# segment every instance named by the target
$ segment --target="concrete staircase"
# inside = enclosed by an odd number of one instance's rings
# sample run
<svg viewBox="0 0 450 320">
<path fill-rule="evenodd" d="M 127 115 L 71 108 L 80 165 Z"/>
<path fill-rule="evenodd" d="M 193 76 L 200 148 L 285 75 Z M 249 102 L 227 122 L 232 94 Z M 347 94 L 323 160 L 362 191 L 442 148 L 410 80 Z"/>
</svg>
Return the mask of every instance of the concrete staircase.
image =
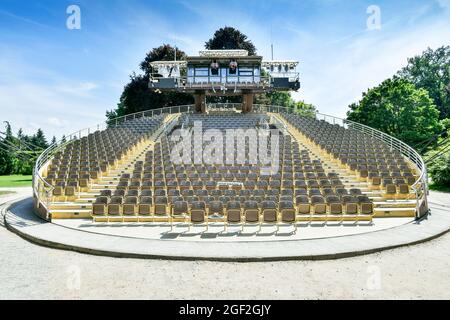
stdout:
<svg viewBox="0 0 450 320">
<path fill-rule="evenodd" d="M 341 180 L 347 189 L 356 188 L 361 189 L 363 193 L 373 200 L 375 209 L 375 213 L 374 217 L 415 217 L 416 205 L 415 195 L 411 193 L 409 199 L 389 198 L 383 190 L 373 185 L 366 179 L 360 177 L 357 172 L 351 170 L 337 159 L 314 143 L 294 127 L 285 121 L 277 114 L 270 114 L 286 125 L 285 129 L 299 142 L 299 144 L 308 150 L 312 159 L 317 159 L 321 160 L 326 173 L 334 172 L 339 174 Z M 121 159 L 114 167 L 109 167 L 107 173 L 102 175 L 97 181 L 94 181 L 89 189 L 79 193 L 77 198 L 66 201 L 56 201 L 51 203 L 50 210 L 53 219 L 90 218 L 92 210 L 92 204 L 100 193 L 101 190 L 108 189 L 115 190 L 121 175 L 125 173 L 132 173 L 136 161 L 141 161 L 145 159 L 145 155 L 148 151 L 153 150 L 155 143 L 164 132 L 170 132 L 171 128 L 175 125 L 180 114 L 172 114 L 167 117 L 164 123 L 158 131 L 148 140 L 134 147 L 132 151 Z"/>
<path fill-rule="evenodd" d="M 415 217 L 416 211 L 416 203 L 415 194 L 411 193 L 407 198 L 398 196 L 394 199 L 386 194 L 380 187 L 374 186 L 369 182 L 367 178 L 361 178 L 357 172 L 349 169 L 346 165 L 344 165 L 336 158 L 306 137 L 303 133 L 285 121 L 278 114 L 271 114 L 275 117 L 284 122 L 289 133 L 305 148 L 310 152 L 311 158 L 321 160 L 326 173 L 332 172 L 338 173 L 346 189 L 358 188 L 374 202 L 374 217 Z"/>
<path fill-rule="evenodd" d="M 147 152 L 153 150 L 155 143 L 165 131 L 170 131 L 174 124 L 176 124 L 179 114 L 171 114 L 166 117 L 162 126 L 154 133 L 152 137 L 142 143 L 137 145 L 114 166 L 108 168 L 107 172 L 103 174 L 100 178 L 93 182 L 89 189 L 80 192 L 76 198 L 69 201 L 55 201 L 50 204 L 50 212 L 53 219 L 91 218 L 92 207 L 92 203 L 95 202 L 96 196 L 100 195 L 101 190 L 108 189 L 115 190 L 122 174 L 129 173 L 133 173 L 134 165 L 137 161 L 143 161 Z"/>
</svg>

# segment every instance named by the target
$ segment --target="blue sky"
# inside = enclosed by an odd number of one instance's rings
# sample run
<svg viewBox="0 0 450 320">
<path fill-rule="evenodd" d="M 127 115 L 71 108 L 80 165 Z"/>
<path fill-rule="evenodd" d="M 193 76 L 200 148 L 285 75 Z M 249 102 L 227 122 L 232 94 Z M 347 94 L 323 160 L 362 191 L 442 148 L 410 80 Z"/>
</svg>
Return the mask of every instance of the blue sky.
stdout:
<svg viewBox="0 0 450 320">
<path fill-rule="evenodd" d="M 233 1 L 161 0 L 87 0 L 81 1 L 47 0 L 36 1 L 0 0 L 0 121 L 10 120 L 16 132 L 20 126 L 29 134 L 41 126 L 48 135 L 59 136 L 104 121 L 105 111 L 114 108 L 131 72 L 138 71 L 138 66 L 147 51 L 164 43 L 175 45 L 189 54 L 196 54 L 217 29 L 226 25 L 238 28 L 252 40 L 261 55 L 270 58 L 270 42 L 274 43 L 275 59 L 295 59 L 300 61 L 302 89 L 294 95 L 295 99 L 313 103 L 324 113 L 344 116 L 349 104 L 358 100 L 362 92 L 391 76 L 405 64 L 407 58 L 419 54 L 428 47 L 436 48 L 450 43 L 450 0 L 318 0 L 314 1 L 288 0 L 273 1 L 261 0 Z M 74 4 L 81 8 L 81 30 L 66 29 L 67 7 Z M 366 22 L 370 15 L 366 12 L 369 5 L 377 5 L 381 11 L 381 30 L 368 30 Z"/>
</svg>

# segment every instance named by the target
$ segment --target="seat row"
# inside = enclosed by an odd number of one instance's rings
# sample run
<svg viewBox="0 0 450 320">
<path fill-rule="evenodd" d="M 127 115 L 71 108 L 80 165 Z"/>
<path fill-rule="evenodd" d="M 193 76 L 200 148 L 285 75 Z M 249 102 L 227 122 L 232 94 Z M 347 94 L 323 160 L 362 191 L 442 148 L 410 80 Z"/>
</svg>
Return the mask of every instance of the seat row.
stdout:
<svg viewBox="0 0 450 320">
<path fill-rule="evenodd" d="M 384 188 L 387 195 L 398 194 L 409 195 L 409 186 L 414 184 L 416 180 L 414 173 L 401 153 L 382 142 L 368 135 L 330 123 L 310 117 L 305 117 L 293 114 L 284 113 L 282 114 L 286 121 L 295 127 L 313 142 L 338 159 L 351 170 L 358 172 L 359 176 L 371 183 L 374 187 Z"/>
<path fill-rule="evenodd" d="M 279 180 L 258 180 L 232 181 L 223 179 L 221 180 L 167 180 L 146 180 L 138 181 L 120 180 L 116 186 L 117 189 L 151 189 L 155 188 L 187 190 L 191 189 L 195 190 L 200 189 L 212 190 L 217 189 L 227 190 L 230 189 L 239 190 L 244 189 L 251 190 L 258 189 L 262 190 L 297 189 L 320 189 L 343 188 L 344 184 L 341 180 L 337 179 L 330 180 L 326 179 L 316 180 Z M 64 186 L 64 181 L 60 185 Z"/>
<path fill-rule="evenodd" d="M 96 180 L 136 145 L 141 142 L 158 128 L 164 119 L 164 116 L 157 116 L 153 118 L 142 118 L 119 124 L 102 131 L 97 131 L 79 139 L 70 142 L 65 145 L 63 150 L 56 152 L 44 175 L 44 177 L 48 183 L 55 187 L 54 194 L 57 195 L 64 193 L 72 194 L 75 188 L 87 188 L 90 184 L 91 180 Z"/>
<path fill-rule="evenodd" d="M 188 202 L 183 200 L 177 201 L 169 206 L 157 203 L 153 204 L 151 197 L 147 197 L 138 205 L 133 198 L 127 198 L 124 204 L 116 200 L 107 204 L 98 202 L 93 205 L 92 217 L 94 221 L 104 220 L 108 221 L 133 221 L 168 222 L 172 223 L 176 220 L 180 220 L 194 224 L 204 223 L 210 221 L 224 223 L 224 229 L 229 223 L 240 224 L 250 223 L 259 224 L 263 222 L 274 224 L 280 222 L 294 224 L 299 221 L 313 221 L 317 220 L 324 221 L 364 220 L 372 221 L 373 215 L 373 204 L 349 202 L 343 204 L 338 202 L 300 202 L 296 204 L 291 201 L 282 201 L 277 204 L 273 201 L 264 201 L 260 203 L 250 200 L 243 203 L 236 201 L 230 201 L 225 204 L 219 201 L 214 201 L 207 203 L 203 201 Z"/>
<path fill-rule="evenodd" d="M 249 201 L 256 202 L 259 206 L 264 202 L 270 201 L 279 204 L 285 202 L 294 202 L 292 196 L 262 196 L 236 197 L 222 196 L 218 197 L 210 196 L 174 196 L 172 197 L 158 196 L 153 197 L 149 196 L 128 196 L 124 197 L 120 196 L 113 196 L 109 197 L 103 196 L 97 198 L 94 204 L 94 213 L 103 213 L 103 206 L 115 208 L 116 205 L 133 204 L 137 206 L 141 204 L 152 204 L 163 211 L 178 201 L 185 201 L 190 204 L 197 202 L 204 202 L 208 205 L 219 202 L 225 205 L 230 202 L 238 202 L 243 204 Z M 323 197 L 319 195 L 314 195 L 310 196 L 304 195 L 295 196 L 295 204 L 302 207 L 302 213 L 309 213 L 310 205 L 316 205 L 315 213 L 325 213 L 327 204 L 331 212 L 338 213 L 342 213 L 345 207 L 346 212 L 358 213 L 358 209 L 357 205 L 360 205 L 359 211 L 366 213 L 371 213 L 373 208 L 373 203 L 366 195 L 341 195 L 340 197 L 335 195 Z M 350 209 L 349 204 L 354 204 Z"/>
</svg>

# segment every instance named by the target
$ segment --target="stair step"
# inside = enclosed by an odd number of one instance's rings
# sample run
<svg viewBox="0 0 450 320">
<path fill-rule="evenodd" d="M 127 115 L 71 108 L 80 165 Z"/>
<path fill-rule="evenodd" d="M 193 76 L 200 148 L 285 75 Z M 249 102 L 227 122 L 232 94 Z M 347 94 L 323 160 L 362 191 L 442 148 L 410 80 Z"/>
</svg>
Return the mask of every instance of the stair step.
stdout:
<svg viewBox="0 0 450 320">
<path fill-rule="evenodd" d="M 63 219 L 84 218 L 90 218 L 92 210 L 90 209 L 58 209 L 54 210 L 49 210 L 50 213 L 52 217 L 52 219 Z"/>
<path fill-rule="evenodd" d="M 92 203 L 95 202 L 96 198 L 95 196 L 99 195 L 100 194 L 95 195 L 91 194 L 90 197 L 79 198 L 74 202 L 82 204 L 88 203 Z"/>
<path fill-rule="evenodd" d="M 385 207 L 383 208 L 374 208 L 374 217 L 415 217 L 416 211 L 415 207 L 413 208 L 407 208 L 389 207 Z"/>
<path fill-rule="evenodd" d="M 416 206 L 416 201 L 412 200 L 407 200 L 409 201 L 374 201 L 374 206 L 377 208 L 400 208 L 398 207 L 405 208 L 415 208 Z"/>
<path fill-rule="evenodd" d="M 50 206 L 50 211 L 67 210 L 74 211 L 87 209 L 90 210 L 92 209 L 92 203 L 66 202 L 59 202 L 57 203 L 52 203 Z"/>
</svg>

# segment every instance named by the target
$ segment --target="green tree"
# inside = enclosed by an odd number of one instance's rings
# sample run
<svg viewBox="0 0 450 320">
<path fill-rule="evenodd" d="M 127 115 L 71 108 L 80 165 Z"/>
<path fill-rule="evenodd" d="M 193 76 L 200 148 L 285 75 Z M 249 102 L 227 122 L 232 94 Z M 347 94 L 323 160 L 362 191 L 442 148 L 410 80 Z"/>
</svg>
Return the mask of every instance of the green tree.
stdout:
<svg viewBox="0 0 450 320">
<path fill-rule="evenodd" d="M 37 147 L 36 150 L 36 151 L 43 150 L 47 149 L 49 145 L 48 144 L 43 131 L 39 128 L 36 133 L 36 134 L 32 136 L 31 141 L 32 144 Z"/>
<path fill-rule="evenodd" d="M 169 45 L 165 44 L 151 50 L 140 64 L 140 68 L 143 74 L 132 73 L 130 77 L 130 81 L 125 87 L 116 108 L 106 113 L 108 119 L 110 119 L 141 111 L 177 105 L 191 104 L 195 101 L 191 94 L 173 92 L 160 92 L 149 90 L 149 86 L 150 75 L 156 72 L 149 64 L 154 61 L 167 61 L 174 60 L 175 54 L 175 49 Z M 186 55 L 182 50 L 176 50 L 177 60 L 184 59 Z"/>
<path fill-rule="evenodd" d="M 314 105 L 306 103 L 303 101 L 298 101 L 300 102 L 296 102 L 294 108 L 296 112 L 304 116 L 314 116 L 316 112 L 317 114 L 317 109 Z"/>
<path fill-rule="evenodd" d="M 17 133 L 17 137 L 15 139 L 17 146 L 20 151 L 13 158 L 13 167 L 12 174 L 17 174 L 28 175 L 32 173 L 33 165 L 37 155 L 31 149 L 35 150 L 35 148 L 31 148 L 30 144 L 32 139 L 27 135 L 24 134 L 22 129 L 20 128 Z"/>
<path fill-rule="evenodd" d="M 20 174 L 27 175 L 31 174 L 36 159 L 43 150 L 48 147 L 43 131 L 40 129 L 31 137 L 23 133 L 23 129 L 19 129 L 16 136 L 12 135 L 11 125 L 7 122 L 5 122 L 6 126 L 5 130 L 0 137 L 0 175 Z"/>
<path fill-rule="evenodd" d="M 205 43 L 205 48 L 210 50 L 217 49 L 243 49 L 248 51 L 249 55 L 256 55 L 256 49 L 252 42 L 248 38 L 245 34 L 234 28 L 225 26 L 226 27 L 221 28 L 215 32 L 212 38 Z"/>
<path fill-rule="evenodd" d="M 443 46 L 433 51 L 430 47 L 419 56 L 408 59 L 408 65 L 399 72 L 399 76 L 408 80 L 417 86 L 415 87 L 426 89 L 440 112 L 440 119 L 449 118 L 450 116 L 450 46 Z"/>
<path fill-rule="evenodd" d="M 168 44 L 164 44 L 156 48 L 154 48 L 149 52 L 147 53 L 145 58 L 140 64 L 140 68 L 144 73 L 145 76 L 150 76 L 150 74 L 157 72 L 151 67 L 150 63 L 156 61 L 173 61 L 175 58 L 175 51 L 176 53 L 176 60 L 180 61 L 186 59 L 186 54 L 182 51 L 173 47 Z"/>
<path fill-rule="evenodd" d="M 428 166 L 428 171 L 431 175 L 433 184 L 443 186 L 450 186 L 450 154 L 446 154 L 445 156 L 442 156 L 434 160 L 432 164 Z"/>
<path fill-rule="evenodd" d="M 278 106 L 282 106 L 292 108 L 295 106 L 295 102 L 292 98 L 289 92 L 272 91 L 274 92 L 270 92 L 266 93 L 266 95 L 270 100 L 270 104 L 273 105 Z"/>
<path fill-rule="evenodd" d="M 13 169 L 13 158 L 11 150 L 11 143 L 13 143 L 13 137 L 10 123 L 5 120 L 5 132 L 0 137 L 0 175 L 8 175 L 12 173 Z"/>
<path fill-rule="evenodd" d="M 418 89 L 410 82 L 401 78 L 395 77 L 385 81 L 380 85 L 363 93 L 363 97 L 361 101 L 350 105 L 350 111 L 347 113 L 348 119 L 373 127 L 400 139 L 411 145 L 418 143 L 430 138 L 436 134 L 442 132 L 442 126 L 439 120 L 439 112 L 429 96 L 427 91 L 423 89 Z"/>
<path fill-rule="evenodd" d="M 305 103 L 304 101 L 299 101 L 297 102 L 294 100 L 289 92 L 284 92 L 274 91 L 270 92 L 256 95 L 255 98 L 255 104 L 270 105 L 286 107 L 295 109 L 295 111 L 304 115 L 313 115 L 318 111 L 314 105 Z"/>
</svg>

